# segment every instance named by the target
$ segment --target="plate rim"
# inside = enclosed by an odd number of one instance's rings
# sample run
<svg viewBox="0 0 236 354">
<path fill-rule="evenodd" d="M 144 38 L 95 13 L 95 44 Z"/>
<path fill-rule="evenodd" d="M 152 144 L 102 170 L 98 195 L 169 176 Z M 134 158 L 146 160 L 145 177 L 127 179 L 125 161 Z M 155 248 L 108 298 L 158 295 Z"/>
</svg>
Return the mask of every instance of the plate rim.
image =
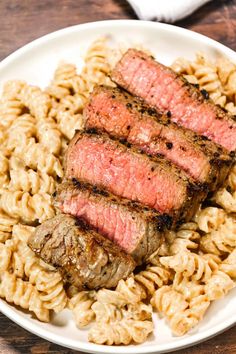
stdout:
<svg viewBox="0 0 236 354">
<path fill-rule="evenodd" d="M 13 305 L 7 303 L 2 299 L 0 299 L 0 311 L 7 317 L 21 327 L 38 336 L 56 344 L 76 350 L 81 350 L 86 352 L 101 353 L 123 353 L 128 354 L 155 353 L 161 353 L 173 351 L 189 347 L 209 339 L 223 332 L 236 324 L 236 314 L 224 322 L 214 326 L 202 333 L 197 333 L 192 336 L 183 337 L 181 341 L 177 342 L 162 344 L 152 344 L 144 346 L 135 345 L 129 346 L 112 346 L 100 345 L 88 342 L 79 342 L 78 348 L 78 342 L 71 338 L 66 339 L 58 334 L 49 331 L 45 328 L 39 327 L 39 323 L 29 321 L 27 317 L 22 317 L 21 313 L 17 311 Z M 121 19 L 117 20 L 109 20 L 97 21 L 74 25 L 57 30 L 40 37 L 30 42 L 13 52 L 0 62 L 0 72 L 5 66 L 9 65 L 20 56 L 32 49 L 51 40 L 55 39 L 63 35 L 82 29 L 93 29 L 108 27 L 115 25 L 121 26 L 123 25 L 147 27 L 173 32 L 173 30 L 178 33 L 205 43 L 215 49 L 217 48 L 227 56 L 236 61 L 236 52 L 232 49 L 215 40 L 196 32 L 173 25 L 163 23 L 147 21 L 143 21 L 132 19 Z"/>
</svg>

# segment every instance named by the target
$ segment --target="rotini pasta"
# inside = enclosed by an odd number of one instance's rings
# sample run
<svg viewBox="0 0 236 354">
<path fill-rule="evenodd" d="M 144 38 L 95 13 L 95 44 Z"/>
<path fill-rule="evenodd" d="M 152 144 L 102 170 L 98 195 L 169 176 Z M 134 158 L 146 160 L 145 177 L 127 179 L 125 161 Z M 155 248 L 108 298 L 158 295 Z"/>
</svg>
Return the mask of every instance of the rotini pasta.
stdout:
<svg viewBox="0 0 236 354">
<path fill-rule="evenodd" d="M 4 243 L 7 239 L 11 238 L 11 236 L 13 225 L 17 224 L 18 220 L 18 218 L 13 218 L 4 213 L 1 209 L 0 212 L 0 243 Z"/>
<path fill-rule="evenodd" d="M 12 169 L 10 172 L 10 181 L 8 187 L 9 190 L 14 191 L 19 191 L 28 192 L 32 194 L 41 193 L 45 193 L 52 194 L 55 190 L 56 185 L 55 181 L 53 177 L 44 172 L 37 172 L 31 169 L 27 170 L 23 168 L 16 169 L 18 170 Z"/>
<path fill-rule="evenodd" d="M 32 223 L 38 220 L 40 222 L 53 217 L 55 214 L 55 212 L 51 202 L 51 196 L 45 193 L 39 194 L 35 194 L 32 196 L 27 192 L 20 191 L 16 191 L 4 190 L 0 197 L 0 206 L 5 213 L 14 218 L 19 218 L 25 222 Z"/>
<path fill-rule="evenodd" d="M 36 135 L 36 122 L 34 118 L 29 114 L 24 114 L 16 118 L 16 119 L 11 125 L 9 129 L 9 134 L 7 147 L 11 150 L 12 150 L 22 143 L 22 140 L 25 141 L 29 138 L 37 136 Z"/>
<path fill-rule="evenodd" d="M 207 259 L 206 257 L 192 253 L 187 251 L 183 251 L 173 256 L 162 257 L 160 259 L 161 264 L 167 268 L 171 268 L 177 273 L 181 273 L 185 277 L 190 278 L 195 281 L 202 281 L 204 282 L 211 277 L 211 276 L 218 268 L 218 261 L 217 257 L 213 255 Z"/>
<path fill-rule="evenodd" d="M 14 154 L 23 160 L 25 165 L 26 166 L 32 169 L 47 173 L 47 174 L 52 176 L 56 178 L 57 177 L 63 177 L 63 170 L 59 159 L 52 154 L 50 154 L 44 146 L 38 143 L 37 144 L 33 138 L 28 140 L 24 146 L 18 146 L 15 150 Z"/>
<path fill-rule="evenodd" d="M 99 344 L 116 345 L 124 344 L 127 345 L 131 343 L 132 341 L 136 343 L 141 343 L 145 341 L 149 335 L 153 330 L 153 323 L 150 321 L 139 321 L 128 319 L 123 319 L 123 320 L 115 322 L 107 324 L 102 322 L 97 322 L 92 328 L 89 332 L 88 337 L 89 341 Z"/>
<path fill-rule="evenodd" d="M 37 290 L 39 294 L 39 298 L 43 303 L 44 308 L 58 312 L 63 310 L 67 303 L 67 297 L 65 291 L 63 287 L 63 282 L 60 274 L 54 270 L 55 269 L 50 270 L 42 264 L 39 260 L 27 245 L 27 242 L 29 238 L 34 231 L 34 227 L 31 227 L 19 224 L 14 226 L 13 231 L 13 239 L 17 245 L 17 254 L 20 256 L 21 262 L 23 265 L 24 277 L 27 277 L 30 284 L 34 285 Z"/>
<path fill-rule="evenodd" d="M 95 314 L 93 309 L 91 308 L 94 303 L 96 300 L 96 292 L 94 291 L 81 291 L 83 292 L 79 292 L 72 297 L 69 301 L 69 307 L 72 311 L 74 316 L 76 325 L 80 328 L 82 328 L 86 326 L 90 323 L 95 319 Z"/>
<path fill-rule="evenodd" d="M 24 84 L 21 89 L 18 95 L 19 98 L 22 103 L 29 109 L 31 114 L 37 119 L 42 119 L 46 118 L 50 108 L 51 108 L 51 101 L 49 95 L 41 90 L 39 87 L 27 85 L 28 84 Z"/>
<path fill-rule="evenodd" d="M 24 309 L 27 309 L 35 314 L 39 320 L 45 322 L 49 322 L 49 311 L 43 306 L 43 302 L 40 300 L 38 292 L 33 285 L 17 277 L 13 274 L 8 273 L 10 272 L 5 271 L 1 276 L 0 289 L 0 297 L 5 298 L 7 302 L 13 303 L 19 306 Z"/>
<path fill-rule="evenodd" d="M 213 253 L 217 255 L 224 255 L 224 254 L 232 252 L 233 250 L 236 246 L 236 228 L 235 230 L 236 225 L 235 220 L 231 216 L 227 216 L 224 223 L 220 225 L 217 229 L 203 236 L 202 237 L 200 241 L 200 247 L 203 252 L 208 253 Z"/>
</svg>

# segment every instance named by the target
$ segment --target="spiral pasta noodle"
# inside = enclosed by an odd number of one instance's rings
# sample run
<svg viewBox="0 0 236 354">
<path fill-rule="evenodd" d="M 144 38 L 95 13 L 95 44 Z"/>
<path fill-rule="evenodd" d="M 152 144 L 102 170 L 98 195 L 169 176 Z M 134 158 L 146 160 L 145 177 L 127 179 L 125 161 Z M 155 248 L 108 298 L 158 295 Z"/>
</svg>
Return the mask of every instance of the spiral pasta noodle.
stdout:
<svg viewBox="0 0 236 354">
<path fill-rule="evenodd" d="M 28 247 L 27 242 L 29 238 L 34 231 L 34 227 L 31 227 L 19 224 L 14 226 L 13 231 L 13 238 L 17 246 L 17 252 L 21 259 L 23 264 L 24 276 L 27 277 L 30 284 L 34 285 L 38 292 L 40 300 L 43 302 L 43 305 L 46 309 L 53 310 L 56 312 L 62 311 L 65 307 L 67 303 L 67 296 L 63 287 L 63 282 L 60 274 L 53 269 L 49 270 L 44 266 L 40 263 L 39 258 L 35 256 L 34 252 Z"/>
<path fill-rule="evenodd" d="M 32 284 L 26 282 L 12 274 L 6 271 L 1 275 L 0 290 L 0 297 L 5 298 L 7 302 L 12 303 L 19 306 L 24 309 L 27 309 L 35 314 L 39 320 L 45 322 L 49 322 L 49 311 L 43 306 L 43 302 L 40 300 L 38 292 Z"/>
<path fill-rule="evenodd" d="M 44 172 L 54 177 L 63 177 L 63 170 L 59 159 L 52 154 L 49 153 L 45 147 L 39 143 L 36 143 L 34 139 L 29 139 L 24 146 L 18 146 L 15 151 L 15 155 L 22 159 L 25 165 L 26 166 L 32 169 Z"/>
<path fill-rule="evenodd" d="M 10 172 L 10 181 L 8 187 L 9 190 L 14 191 L 21 191 L 28 192 L 32 194 L 41 193 L 46 193 L 50 194 L 54 193 L 56 186 L 55 181 L 53 177 L 44 172 L 37 172 L 31 169 L 26 170 L 25 168 L 20 168 L 16 170 L 12 169 Z"/>
<path fill-rule="evenodd" d="M 0 102 L 0 108 L 1 124 L 5 129 L 9 127 L 18 117 L 22 114 L 24 106 L 22 102 L 20 100 L 11 98 L 13 99 L 2 99 Z"/>
<path fill-rule="evenodd" d="M 18 95 L 18 96 L 20 100 L 24 105 L 25 106 L 29 108 L 31 114 L 37 119 L 42 119 L 46 117 L 51 107 L 51 103 L 50 98 L 48 94 L 44 92 L 38 87 L 25 84 L 26 85 L 23 85 Z"/>
<path fill-rule="evenodd" d="M 35 194 L 32 196 L 27 192 L 20 191 L 16 191 L 4 190 L 0 197 L 0 206 L 5 213 L 14 218 L 19 218 L 25 222 L 31 223 L 38 220 L 42 222 L 47 219 L 51 218 L 55 215 L 55 211 L 52 205 L 51 200 L 51 196 L 45 193 L 39 194 Z"/>
<path fill-rule="evenodd" d="M 113 344 L 128 344 L 132 342 L 141 343 L 145 341 L 148 336 L 153 330 L 152 315 L 150 306 L 140 303 L 129 305 L 128 304 L 127 309 L 120 309 L 111 304 L 105 304 L 98 302 L 96 302 L 91 306 L 96 316 L 96 322 L 89 332 L 88 336 L 89 340 L 95 343 L 112 345 Z"/>
<path fill-rule="evenodd" d="M 35 118 L 34 118 L 29 114 L 23 114 L 18 117 L 11 125 L 9 131 L 8 142 L 7 147 L 12 150 L 15 148 L 20 144 L 21 144 L 22 140 L 25 141 L 29 138 L 37 136 L 36 135 L 36 130 L 37 132 Z"/>
<path fill-rule="evenodd" d="M 37 131 L 37 136 L 39 143 L 40 143 L 51 153 L 57 156 L 60 154 L 61 146 L 61 133 L 53 119 L 48 118 L 46 121 L 46 119 L 42 119 L 37 122 L 37 127 L 36 125 Z"/>
<path fill-rule="evenodd" d="M 182 273 L 183 276 L 189 278 L 190 276 L 192 280 L 202 281 L 204 282 L 211 277 L 211 276 L 218 268 L 218 260 L 213 256 L 209 257 L 209 259 L 203 256 L 192 253 L 187 251 L 183 251 L 173 256 L 161 257 L 160 260 L 161 264 L 167 268 L 171 268 L 177 273 Z"/>
<path fill-rule="evenodd" d="M 74 317 L 76 325 L 80 328 L 82 328 L 86 326 L 90 323 L 95 319 L 95 314 L 93 308 L 92 310 L 92 306 L 96 300 L 95 293 L 95 291 L 81 291 L 83 292 L 79 292 L 72 297 L 69 301 L 69 308 L 72 310 Z"/>
</svg>

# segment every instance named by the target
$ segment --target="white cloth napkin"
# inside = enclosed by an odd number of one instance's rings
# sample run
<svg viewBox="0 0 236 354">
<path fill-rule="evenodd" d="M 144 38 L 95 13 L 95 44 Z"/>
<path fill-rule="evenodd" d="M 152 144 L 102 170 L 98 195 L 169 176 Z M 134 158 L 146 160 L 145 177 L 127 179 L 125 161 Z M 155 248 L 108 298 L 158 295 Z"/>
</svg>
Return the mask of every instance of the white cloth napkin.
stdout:
<svg viewBox="0 0 236 354">
<path fill-rule="evenodd" d="M 191 14 L 198 8 L 211 0 L 127 0 L 133 8 L 140 20 L 155 20 L 165 22 L 169 22 L 171 23 L 181 19 Z"/>
</svg>

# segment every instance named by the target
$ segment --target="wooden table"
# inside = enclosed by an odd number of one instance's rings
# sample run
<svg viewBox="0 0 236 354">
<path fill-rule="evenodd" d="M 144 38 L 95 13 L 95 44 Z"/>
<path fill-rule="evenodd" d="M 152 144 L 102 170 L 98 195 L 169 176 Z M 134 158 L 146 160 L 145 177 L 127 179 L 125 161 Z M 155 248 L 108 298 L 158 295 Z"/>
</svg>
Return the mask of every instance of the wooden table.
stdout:
<svg viewBox="0 0 236 354">
<path fill-rule="evenodd" d="M 109 19 L 136 19 L 136 15 L 124 0 L 120 0 L 21 0 L 0 0 L 0 59 L 2 59 L 18 48 L 38 37 L 61 28 L 81 23 Z M 215 0 L 203 7 L 187 19 L 177 23 L 178 26 L 194 30 L 215 39 L 236 50 L 236 0 Z M 34 354 L 51 353 L 75 353 L 74 351 L 57 346 L 39 338 L 21 328 L 9 320 L 4 315 L 0 314 L 0 354 L 21 353 L 26 354 L 30 353 Z M 176 352 L 178 354 L 206 354 L 210 353 L 219 354 L 236 353 L 236 326 L 226 332 L 204 343 L 198 345 L 194 347 Z"/>
</svg>

